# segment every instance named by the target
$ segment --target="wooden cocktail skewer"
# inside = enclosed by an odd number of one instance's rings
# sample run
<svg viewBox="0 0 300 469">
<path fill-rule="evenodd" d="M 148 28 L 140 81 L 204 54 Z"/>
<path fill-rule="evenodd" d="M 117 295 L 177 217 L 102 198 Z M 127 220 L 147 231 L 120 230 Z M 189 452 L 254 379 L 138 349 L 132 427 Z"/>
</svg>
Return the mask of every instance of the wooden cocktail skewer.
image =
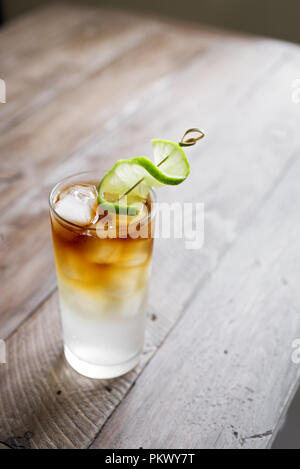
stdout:
<svg viewBox="0 0 300 469">
<path fill-rule="evenodd" d="M 191 128 L 186 131 L 183 136 L 179 143 L 179 146 L 183 147 L 187 147 L 195 145 L 198 141 L 204 137 L 205 135 L 202 131 L 196 128 Z M 118 200 L 119 201 L 124 197 L 126 196 L 133 190 L 142 182 L 143 182 L 144 178 L 141 178 L 141 179 L 124 193 Z M 191 137 L 185 140 L 185 137 L 191 133 L 195 133 L 199 135 L 195 137 Z M 162 165 L 169 157 L 171 155 L 167 155 L 157 166 L 158 167 Z"/>
</svg>

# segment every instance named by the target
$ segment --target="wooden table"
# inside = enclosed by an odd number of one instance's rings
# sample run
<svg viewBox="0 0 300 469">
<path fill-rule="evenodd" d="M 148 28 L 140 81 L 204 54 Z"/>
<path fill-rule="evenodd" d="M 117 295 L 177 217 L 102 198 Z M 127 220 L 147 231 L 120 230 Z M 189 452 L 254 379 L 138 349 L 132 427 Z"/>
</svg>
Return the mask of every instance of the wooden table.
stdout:
<svg viewBox="0 0 300 469">
<path fill-rule="evenodd" d="M 1 165 L 0 188 L 0 261 L 1 283 L 0 310 L 0 338 L 7 342 L 7 364 L 0 364 L 0 440 L 7 445 L 37 448 L 264 448 L 270 446 L 278 424 L 298 383 L 299 367 L 291 361 L 292 342 L 300 336 L 300 297 L 299 292 L 300 234 L 299 211 L 300 189 L 300 105 L 293 101 L 293 81 L 300 77 L 300 48 L 295 45 L 101 8 L 73 6 L 59 4 L 25 15 L 0 31 L 0 77 L 7 83 L 7 104 L 0 104 L 0 145 Z M 84 169 L 98 169 L 104 163 L 110 166 L 118 158 L 151 153 L 150 138 L 155 137 L 178 139 L 190 126 L 202 126 L 207 132 L 206 139 L 189 152 L 192 169 L 190 179 L 178 189 L 182 201 L 205 202 L 205 243 L 200 251 L 187 251 L 182 240 L 156 240 L 145 349 L 140 365 L 124 377 L 109 381 L 90 380 L 76 374 L 63 360 L 55 274 L 49 227 L 47 194 L 52 185 L 61 178 Z M 164 201 L 172 201 L 175 193 L 170 189 L 162 192 Z"/>
</svg>

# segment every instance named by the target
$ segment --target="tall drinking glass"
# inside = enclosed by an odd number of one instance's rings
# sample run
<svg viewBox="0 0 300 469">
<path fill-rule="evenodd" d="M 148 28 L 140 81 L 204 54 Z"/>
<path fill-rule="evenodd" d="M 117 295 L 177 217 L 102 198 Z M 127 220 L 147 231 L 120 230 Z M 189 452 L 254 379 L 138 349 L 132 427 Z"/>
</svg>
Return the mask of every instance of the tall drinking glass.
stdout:
<svg viewBox="0 0 300 469">
<path fill-rule="evenodd" d="M 110 378 L 122 375 L 137 365 L 143 349 L 149 279 L 152 259 L 155 194 L 152 191 L 138 217 L 115 215 L 110 219 L 110 214 L 95 212 L 95 217 L 88 225 L 72 221 L 67 217 L 62 216 L 56 208 L 59 200 L 66 196 L 77 198 L 77 202 L 89 203 L 89 193 L 94 194 L 100 178 L 94 173 L 82 173 L 62 180 L 52 189 L 49 198 L 53 242 L 56 266 L 63 331 L 65 356 L 70 365 L 80 374 L 93 378 Z"/>
</svg>

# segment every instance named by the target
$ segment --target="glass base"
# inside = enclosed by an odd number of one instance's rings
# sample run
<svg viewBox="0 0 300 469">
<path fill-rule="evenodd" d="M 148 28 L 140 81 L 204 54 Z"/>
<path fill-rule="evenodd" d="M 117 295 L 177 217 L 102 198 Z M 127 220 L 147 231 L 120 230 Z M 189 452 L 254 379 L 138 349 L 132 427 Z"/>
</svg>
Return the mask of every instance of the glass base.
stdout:
<svg viewBox="0 0 300 469">
<path fill-rule="evenodd" d="M 64 351 L 65 357 L 70 366 L 76 371 L 80 374 L 87 377 L 95 379 L 109 379 L 118 377 L 125 374 L 134 368 L 138 363 L 140 359 L 140 354 L 127 361 L 123 363 L 117 365 L 103 366 L 93 364 L 83 361 L 73 354 L 67 346 L 64 346 Z"/>
</svg>

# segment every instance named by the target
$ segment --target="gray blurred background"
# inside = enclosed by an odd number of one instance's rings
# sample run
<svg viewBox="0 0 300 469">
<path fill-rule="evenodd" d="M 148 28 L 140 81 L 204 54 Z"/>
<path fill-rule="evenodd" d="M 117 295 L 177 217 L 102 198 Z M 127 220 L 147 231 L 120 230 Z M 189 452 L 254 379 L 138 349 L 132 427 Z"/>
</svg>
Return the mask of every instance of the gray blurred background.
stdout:
<svg viewBox="0 0 300 469">
<path fill-rule="evenodd" d="M 300 28 L 299 24 L 300 12 L 300 0 L 183 0 L 80 0 L 74 0 L 81 3 L 104 4 L 164 15 L 170 17 L 180 18 L 206 24 L 278 38 L 300 43 Z M 47 0 L 0 0 L 2 7 L 2 20 L 7 21 L 34 7 L 54 2 Z"/>
</svg>

